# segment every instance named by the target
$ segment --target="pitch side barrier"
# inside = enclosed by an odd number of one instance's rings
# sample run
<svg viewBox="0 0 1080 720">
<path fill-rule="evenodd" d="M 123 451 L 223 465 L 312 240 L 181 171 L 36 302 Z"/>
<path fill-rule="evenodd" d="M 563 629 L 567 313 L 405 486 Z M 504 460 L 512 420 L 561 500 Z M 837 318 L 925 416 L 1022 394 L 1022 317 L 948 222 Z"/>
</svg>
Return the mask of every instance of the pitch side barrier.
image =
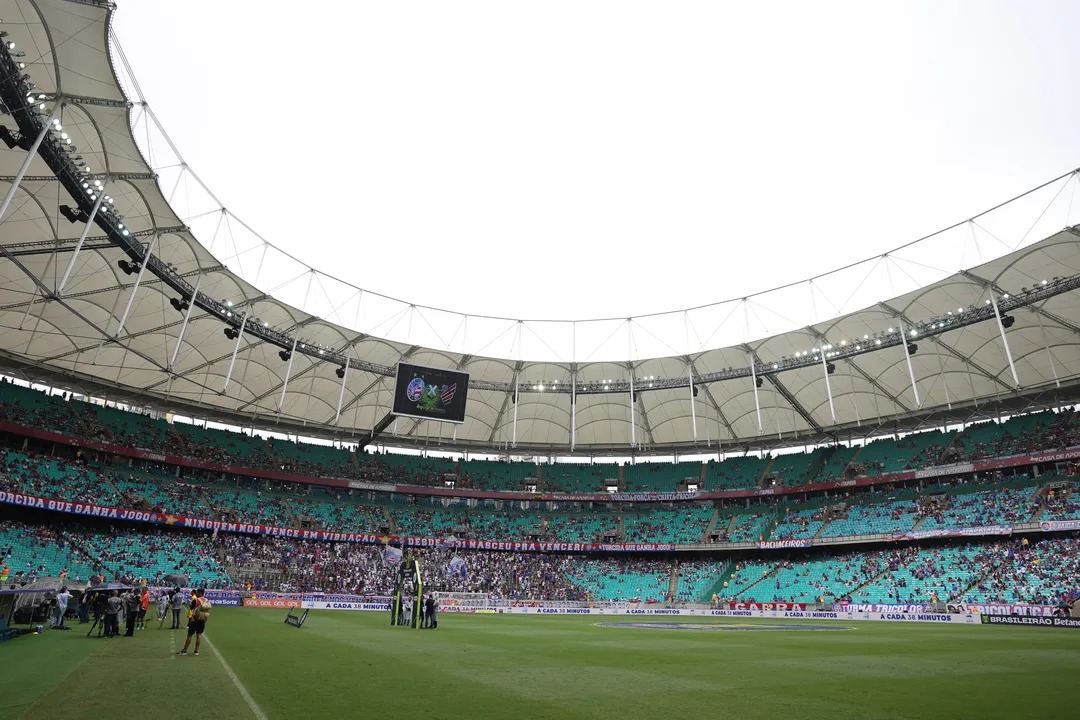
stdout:
<svg viewBox="0 0 1080 720">
<path fill-rule="evenodd" d="M 467 614 L 576 615 L 618 616 L 750 618 L 779 619 L 805 619 L 855 621 L 912 622 L 939 624 L 1006 624 L 1057 627 L 1080 625 L 1080 619 L 1069 623 L 1055 623 L 1052 606 L 950 604 L 945 611 L 942 606 L 913 604 L 847 604 L 828 609 L 818 609 L 815 605 L 802 603 L 729 603 L 721 608 L 676 608 L 618 603 L 602 606 L 589 606 L 559 601 L 519 601 L 493 600 L 485 607 L 442 605 L 439 612 Z M 390 612 L 390 597 L 375 596 L 271 593 L 249 593 L 242 603 L 244 607 L 288 609 Z M 214 591 L 223 599 L 241 596 L 230 591 Z"/>
<path fill-rule="evenodd" d="M 308 476 L 285 472 L 209 463 L 193 458 L 163 454 L 126 446 L 120 446 L 68 436 L 42 429 L 23 426 L 7 421 L 0 421 L 0 431 L 60 444 L 161 463 L 267 479 L 383 492 L 446 497 L 469 497 L 487 499 L 606 502 L 641 502 L 686 501 L 743 498 L 777 495 L 792 495 L 827 490 L 888 484 L 919 479 L 928 479 L 1037 464 L 1080 459 L 1080 447 L 1039 452 L 943 466 L 799 486 L 725 491 L 616 493 L 535 493 L 507 491 L 480 491 L 394 484 L 370 481 Z"/>
</svg>

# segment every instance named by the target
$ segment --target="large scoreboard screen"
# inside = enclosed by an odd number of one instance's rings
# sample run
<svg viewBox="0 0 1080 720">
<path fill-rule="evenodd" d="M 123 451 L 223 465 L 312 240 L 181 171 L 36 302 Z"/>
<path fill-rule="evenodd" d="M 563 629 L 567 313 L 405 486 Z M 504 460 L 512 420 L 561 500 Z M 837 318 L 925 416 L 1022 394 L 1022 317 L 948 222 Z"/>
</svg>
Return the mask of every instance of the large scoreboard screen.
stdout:
<svg viewBox="0 0 1080 720">
<path fill-rule="evenodd" d="M 393 415 L 419 419 L 458 423 L 464 423 L 469 375 L 462 372 L 409 364 L 403 362 L 398 364 L 393 409 Z"/>
</svg>

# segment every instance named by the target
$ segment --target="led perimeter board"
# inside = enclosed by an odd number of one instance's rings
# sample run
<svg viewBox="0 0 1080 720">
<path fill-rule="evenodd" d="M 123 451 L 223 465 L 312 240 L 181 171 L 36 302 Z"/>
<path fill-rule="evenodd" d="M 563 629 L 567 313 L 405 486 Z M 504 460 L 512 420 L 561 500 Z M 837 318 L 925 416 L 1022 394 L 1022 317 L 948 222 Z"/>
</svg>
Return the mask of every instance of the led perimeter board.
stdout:
<svg viewBox="0 0 1080 720">
<path fill-rule="evenodd" d="M 393 415 L 419 419 L 458 423 L 464 423 L 469 375 L 461 372 L 403 363 L 398 363 L 393 410 Z"/>
</svg>

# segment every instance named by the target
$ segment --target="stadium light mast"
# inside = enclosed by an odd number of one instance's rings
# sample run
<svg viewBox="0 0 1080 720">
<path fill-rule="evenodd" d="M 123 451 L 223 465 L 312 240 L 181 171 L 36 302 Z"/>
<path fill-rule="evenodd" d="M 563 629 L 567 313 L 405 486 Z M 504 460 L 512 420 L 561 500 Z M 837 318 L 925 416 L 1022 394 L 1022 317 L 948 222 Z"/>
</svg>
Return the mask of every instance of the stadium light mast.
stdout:
<svg viewBox="0 0 1080 720">
<path fill-rule="evenodd" d="M 73 251 L 66 269 L 56 290 L 56 296 L 60 297 L 62 294 L 82 247 L 104 199 L 107 179 L 98 190 L 97 196 L 82 232 Z"/>
<path fill-rule="evenodd" d="M 156 233 L 152 237 L 142 262 L 123 314 L 114 335 L 115 338 L 119 338 L 127 318 L 130 312 L 134 299 L 155 246 L 158 237 Z"/>
<path fill-rule="evenodd" d="M 1010 347 L 1006 337 L 1005 328 L 1003 324 L 994 289 L 992 286 L 988 286 L 991 302 L 993 307 L 999 330 L 1014 383 L 1014 388 L 1019 388 L 1020 386 Z M 1003 296 L 1007 299 L 1007 295 Z"/>
<path fill-rule="evenodd" d="M 221 392 L 225 393 L 228 387 L 234 367 L 240 344 L 242 341 L 248 315 L 246 313 L 242 319 L 234 348 L 230 361 L 229 367 L 223 388 Z"/>
<path fill-rule="evenodd" d="M 43 129 L 39 133 L 32 144 L 22 164 L 6 194 L 0 208 L 0 219 L 2 219 L 7 211 L 41 144 L 48 133 L 53 127 L 54 120 L 63 104 L 58 100 L 54 100 L 53 108 L 45 121 Z"/>
<path fill-rule="evenodd" d="M 903 318 L 899 315 L 897 318 L 901 339 L 901 343 L 903 347 L 912 390 L 917 408 L 921 408 L 922 403 L 919 397 L 911 360 L 908 338 L 903 322 Z"/>
</svg>

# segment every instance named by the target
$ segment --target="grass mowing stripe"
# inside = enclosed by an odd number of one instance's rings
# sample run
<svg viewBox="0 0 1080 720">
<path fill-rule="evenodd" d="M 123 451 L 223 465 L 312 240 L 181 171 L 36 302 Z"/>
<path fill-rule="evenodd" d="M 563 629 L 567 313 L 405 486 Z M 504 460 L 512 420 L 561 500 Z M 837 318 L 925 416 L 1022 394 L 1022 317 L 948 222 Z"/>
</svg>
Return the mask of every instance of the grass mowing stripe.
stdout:
<svg viewBox="0 0 1080 720">
<path fill-rule="evenodd" d="M 267 720 L 267 717 L 259 707 L 245 687 L 230 667 L 216 647 L 210 641 L 205 635 L 202 639 L 215 655 L 229 677 L 255 716 L 259 720 Z"/>
<path fill-rule="evenodd" d="M 268 717 L 378 717 L 382 720 L 657 720 L 700 720 L 717 714 L 749 720 L 797 717 L 803 720 L 1008 720 L 1075 716 L 1075 680 L 1080 668 L 1080 635 L 1043 629 L 860 623 L 856 632 L 832 633 L 647 631 L 593 626 L 594 617 L 444 616 L 437 631 L 413 631 L 390 627 L 384 614 L 313 611 L 302 630 L 283 625 L 278 610 L 216 608 L 213 621 L 213 641 L 199 657 L 167 662 L 161 652 L 184 641 L 184 632 L 146 630 L 131 638 L 106 641 L 53 632 L 0 645 L 0 695 L 4 705 L 33 704 L 0 709 L 0 720 L 55 720 L 77 706 L 82 716 L 127 714 L 137 701 L 139 720 L 230 720 Z M 217 653 L 266 715 L 256 716 L 235 682 L 207 653 Z"/>
</svg>

